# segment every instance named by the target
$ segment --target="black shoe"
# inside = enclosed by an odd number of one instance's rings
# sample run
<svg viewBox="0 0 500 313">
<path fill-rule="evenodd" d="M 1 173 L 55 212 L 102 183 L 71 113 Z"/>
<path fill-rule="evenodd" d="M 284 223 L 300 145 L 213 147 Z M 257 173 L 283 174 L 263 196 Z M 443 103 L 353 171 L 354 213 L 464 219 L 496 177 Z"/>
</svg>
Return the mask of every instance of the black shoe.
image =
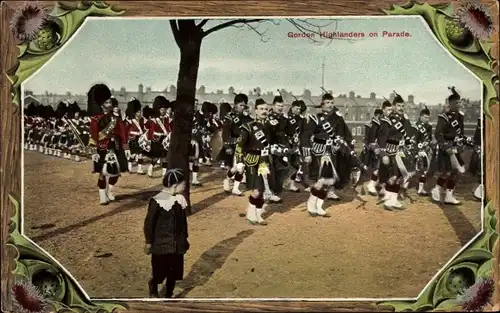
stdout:
<svg viewBox="0 0 500 313">
<path fill-rule="evenodd" d="M 152 279 L 148 281 L 149 295 L 149 297 L 154 298 L 159 298 L 158 287 L 158 285 L 154 283 Z"/>
</svg>

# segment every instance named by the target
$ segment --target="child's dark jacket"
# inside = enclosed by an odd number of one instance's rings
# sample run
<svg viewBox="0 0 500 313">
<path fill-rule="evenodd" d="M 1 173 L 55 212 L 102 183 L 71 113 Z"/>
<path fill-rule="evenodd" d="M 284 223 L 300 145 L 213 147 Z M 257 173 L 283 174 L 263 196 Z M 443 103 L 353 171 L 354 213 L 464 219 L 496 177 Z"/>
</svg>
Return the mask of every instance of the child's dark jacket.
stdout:
<svg viewBox="0 0 500 313">
<path fill-rule="evenodd" d="M 151 245 L 151 253 L 159 255 L 170 254 L 185 254 L 189 248 L 188 237 L 187 217 L 185 209 L 187 205 L 186 199 L 181 195 L 173 196 L 164 191 L 149 200 L 148 210 L 144 225 L 144 231 L 146 243 Z"/>
</svg>

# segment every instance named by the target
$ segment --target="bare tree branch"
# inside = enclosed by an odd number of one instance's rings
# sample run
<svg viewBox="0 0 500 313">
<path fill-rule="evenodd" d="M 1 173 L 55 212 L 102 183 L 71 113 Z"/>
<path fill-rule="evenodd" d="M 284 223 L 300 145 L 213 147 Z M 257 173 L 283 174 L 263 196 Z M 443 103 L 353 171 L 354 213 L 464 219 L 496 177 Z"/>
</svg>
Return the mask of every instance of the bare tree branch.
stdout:
<svg viewBox="0 0 500 313">
<path fill-rule="evenodd" d="M 202 28 L 209 20 L 210 19 L 205 19 L 201 21 L 197 26 L 197 27 Z"/>
<path fill-rule="evenodd" d="M 239 24 L 246 24 L 256 22 L 264 21 L 266 19 L 234 19 L 236 20 L 231 20 L 220 24 L 209 29 L 205 31 L 203 31 L 203 38 L 209 35 L 209 34 L 225 28 Z"/>
<path fill-rule="evenodd" d="M 180 42 L 180 34 L 178 26 L 176 20 L 169 20 L 170 24 L 174 38 L 179 48 L 181 47 Z"/>
</svg>

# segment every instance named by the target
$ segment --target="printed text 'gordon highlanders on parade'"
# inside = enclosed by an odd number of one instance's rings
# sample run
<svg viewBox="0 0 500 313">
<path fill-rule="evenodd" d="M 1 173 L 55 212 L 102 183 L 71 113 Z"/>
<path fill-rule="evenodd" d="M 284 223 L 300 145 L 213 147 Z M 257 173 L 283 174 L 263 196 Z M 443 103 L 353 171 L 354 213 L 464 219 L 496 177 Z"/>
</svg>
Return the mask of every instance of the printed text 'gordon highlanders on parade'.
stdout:
<svg viewBox="0 0 500 313">
<path fill-rule="evenodd" d="M 378 32 L 337 32 L 339 31 L 333 32 L 323 31 L 318 33 L 310 32 L 288 32 L 287 35 L 290 38 L 325 38 L 323 39 L 341 38 L 350 39 L 383 37 L 386 38 L 406 38 L 411 37 L 410 33 L 405 31 L 395 32 L 386 31 Z"/>
</svg>

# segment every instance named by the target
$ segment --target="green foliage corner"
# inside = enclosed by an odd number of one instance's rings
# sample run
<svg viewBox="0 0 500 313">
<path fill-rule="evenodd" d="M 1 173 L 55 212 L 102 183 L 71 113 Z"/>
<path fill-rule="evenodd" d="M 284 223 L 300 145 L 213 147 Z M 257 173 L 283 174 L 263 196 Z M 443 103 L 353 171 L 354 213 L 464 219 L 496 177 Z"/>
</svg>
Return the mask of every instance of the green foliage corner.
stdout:
<svg viewBox="0 0 500 313">
<path fill-rule="evenodd" d="M 483 87 L 483 96 L 484 112 L 487 117 L 491 119 L 490 109 L 491 105 L 498 103 L 499 97 L 494 86 L 499 83 L 499 76 L 493 70 L 493 62 L 492 47 L 493 41 L 479 40 L 473 37 L 472 34 L 459 23 L 451 5 L 452 4 L 444 4 L 430 5 L 427 3 L 420 4 L 413 1 L 401 6 L 394 5 L 388 10 L 381 10 L 388 15 L 406 15 L 421 16 L 425 21 L 435 36 L 444 47 L 458 60 L 472 72 L 482 81 Z"/>
<path fill-rule="evenodd" d="M 118 16 L 124 13 L 124 10 L 117 10 L 112 5 L 108 5 L 103 1 L 80 1 L 73 7 L 57 2 L 49 15 L 49 19 L 38 33 L 36 39 L 30 42 L 26 42 L 22 43 L 17 46 L 19 50 L 18 61 L 14 68 L 8 71 L 8 78 L 12 85 L 11 94 L 13 98 L 13 103 L 19 106 L 21 103 L 21 84 L 45 64 L 48 60 L 54 56 L 57 51 L 63 47 L 83 23 L 86 17 L 91 16 L 98 16 L 109 17 Z"/>
<path fill-rule="evenodd" d="M 399 312 L 432 311 L 442 311 L 461 306 L 457 298 L 463 290 L 472 285 L 479 278 L 492 277 L 492 269 L 493 247 L 500 237 L 495 229 L 498 222 L 495 216 L 495 209 L 490 201 L 484 208 L 484 219 L 482 233 L 478 238 L 456 257 L 424 291 L 416 301 L 401 301 L 379 302 L 378 305 L 391 308 Z M 426 3 L 420 4 L 411 1 L 401 6 L 393 5 L 390 10 L 382 10 L 389 15 L 415 15 L 422 16 L 435 36 L 446 49 L 458 60 L 482 80 L 483 88 L 483 94 L 484 114 L 491 119 L 490 106 L 498 102 L 498 96 L 493 85 L 499 81 L 499 77 L 493 70 L 493 57 L 491 53 L 492 42 L 475 39 L 456 19 L 451 4 L 430 5 Z"/>
<path fill-rule="evenodd" d="M 44 253 L 41 249 L 23 236 L 21 230 L 20 202 L 14 198 L 9 197 L 14 207 L 14 215 L 10 221 L 9 229 L 10 235 L 6 246 L 15 251 L 15 268 L 13 272 L 16 282 L 30 282 L 39 289 L 50 308 L 55 312 L 68 312 L 81 313 L 85 312 L 100 313 L 110 313 L 116 311 L 123 311 L 128 309 L 126 304 L 103 302 L 90 302 L 75 282 L 63 269 L 57 262 Z M 123 14 L 124 10 L 117 10 L 103 1 L 80 1 L 73 7 L 57 2 L 49 15 L 49 19 L 38 33 L 35 40 L 18 45 L 19 50 L 18 61 L 15 67 L 8 72 L 8 78 L 12 84 L 11 94 L 15 105 L 21 105 L 21 84 L 45 64 L 57 51 L 63 47 L 83 23 L 86 17 L 91 16 L 113 17 Z"/>
</svg>

